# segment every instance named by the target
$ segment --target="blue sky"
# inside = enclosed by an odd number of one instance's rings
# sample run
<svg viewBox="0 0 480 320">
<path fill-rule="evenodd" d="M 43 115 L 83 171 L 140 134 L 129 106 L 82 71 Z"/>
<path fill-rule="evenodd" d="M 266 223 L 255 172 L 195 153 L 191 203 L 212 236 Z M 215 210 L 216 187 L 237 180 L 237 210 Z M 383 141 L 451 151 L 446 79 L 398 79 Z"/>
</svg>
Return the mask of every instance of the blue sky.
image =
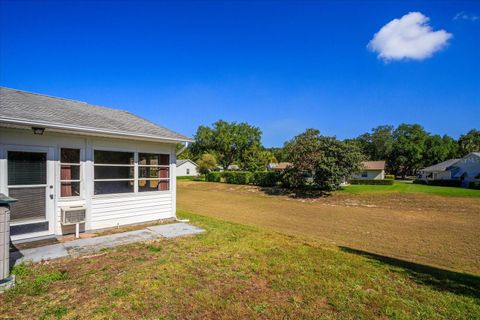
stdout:
<svg viewBox="0 0 480 320">
<path fill-rule="evenodd" d="M 480 2 L 470 1 L 389 2 L 279 1 L 177 1 L 85 2 L 63 1 L 0 1 L 0 84 L 4 86 L 128 110 L 181 133 L 193 135 L 200 124 L 208 125 L 219 119 L 230 121 L 245 121 L 261 128 L 265 146 L 279 146 L 308 127 L 317 128 L 324 134 L 345 138 L 354 137 L 380 124 L 420 123 L 431 133 L 446 133 L 456 137 L 472 128 L 479 129 L 480 119 Z M 433 32 L 444 30 L 443 46 L 425 59 L 382 59 L 367 46 L 377 32 L 393 19 L 399 19 L 410 12 L 422 12 Z"/>
</svg>

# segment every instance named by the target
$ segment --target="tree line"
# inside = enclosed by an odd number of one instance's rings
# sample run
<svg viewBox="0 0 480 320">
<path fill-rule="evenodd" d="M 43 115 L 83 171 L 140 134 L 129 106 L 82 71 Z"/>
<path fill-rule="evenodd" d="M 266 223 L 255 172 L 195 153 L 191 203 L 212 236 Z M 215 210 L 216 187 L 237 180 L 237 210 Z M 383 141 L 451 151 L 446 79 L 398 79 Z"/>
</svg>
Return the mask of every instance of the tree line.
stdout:
<svg viewBox="0 0 480 320">
<path fill-rule="evenodd" d="M 396 127 L 389 125 L 384 125 L 374 128 L 369 132 L 363 134 L 356 138 L 347 140 L 346 141 L 359 147 L 361 151 L 368 160 L 386 160 L 386 172 L 403 177 L 411 175 L 416 175 L 419 169 L 436 164 L 449 159 L 460 158 L 471 152 L 480 151 L 480 130 L 473 129 L 462 135 L 457 140 L 447 135 L 429 134 L 421 125 L 415 124 L 401 124 Z"/>
<path fill-rule="evenodd" d="M 473 129 L 462 135 L 457 140 L 447 135 L 442 136 L 428 133 L 420 124 L 401 124 L 396 127 L 389 125 L 379 126 L 353 139 L 340 140 L 335 137 L 323 136 L 317 129 L 310 129 L 286 142 L 282 147 L 266 148 L 261 144 L 261 129 L 246 123 L 228 122 L 220 120 L 210 126 L 200 125 L 194 137 L 195 141 L 178 157 L 184 159 L 188 158 L 197 162 L 203 174 L 219 166 L 226 169 L 235 164 L 240 170 L 253 171 L 264 170 L 269 163 L 278 162 L 291 162 L 294 168 L 286 176 L 290 184 L 297 186 L 305 182 L 305 177 L 318 186 L 329 185 L 333 179 L 337 183 L 341 178 L 359 170 L 359 165 L 362 160 L 385 160 L 388 173 L 403 177 L 416 174 L 418 169 L 453 158 L 459 158 L 471 152 L 480 151 L 480 130 Z"/>
</svg>

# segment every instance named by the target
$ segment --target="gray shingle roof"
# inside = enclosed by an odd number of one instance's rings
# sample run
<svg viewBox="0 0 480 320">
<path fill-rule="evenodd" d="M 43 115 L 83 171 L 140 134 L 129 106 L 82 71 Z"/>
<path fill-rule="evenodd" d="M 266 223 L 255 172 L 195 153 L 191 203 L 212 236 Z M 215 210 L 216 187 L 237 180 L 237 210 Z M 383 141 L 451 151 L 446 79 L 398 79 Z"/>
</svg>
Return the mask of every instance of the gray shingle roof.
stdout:
<svg viewBox="0 0 480 320">
<path fill-rule="evenodd" d="M 74 127 L 81 131 L 102 132 L 107 132 L 112 134 L 178 141 L 191 141 L 191 139 L 183 135 L 157 125 L 147 120 L 126 111 L 93 105 L 78 101 L 37 94 L 19 90 L 0 87 L 0 122 L 5 122 L 14 120 L 18 120 L 18 123 L 37 123 L 44 124 L 48 129 L 48 125 L 57 126 Z"/>
<path fill-rule="evenodd" d="M 428 167 L 421 169 L 421 171 L 427 172 L 431 172 L 446 171 L 448 167 L 452 166 L 453 165 L 461 159 L 450 159 L 445 161 Z"/>
<path fill-rule="evenodd" d="M 176 160 L 176 166 L 180 166 L 189 161 L 186 159 L 182 159 L 180 160 Z"/>
<path fill-rule="evenodd" d="M 182 165 L 186 163 L 186 162 L 190 162 L 196 166 L 198 166 L 195 162 L 189 159 L 179 159 L 181 160 L 176 160 L 176 165 L 177 167 Z"/>
</svg>

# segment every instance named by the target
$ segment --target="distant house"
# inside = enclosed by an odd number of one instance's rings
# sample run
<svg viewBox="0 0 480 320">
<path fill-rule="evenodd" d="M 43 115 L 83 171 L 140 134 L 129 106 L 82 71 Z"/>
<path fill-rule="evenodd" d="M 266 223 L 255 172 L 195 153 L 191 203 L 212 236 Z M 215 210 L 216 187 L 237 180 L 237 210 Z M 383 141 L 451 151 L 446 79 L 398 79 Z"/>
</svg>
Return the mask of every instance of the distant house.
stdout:
<svg viewBox="0 0 480 320">
<path fill-rule="evenodd" d="M 232 164 L 228 166 L 227 169 L 227 170 L 232 171 L 236 171 L 240 170 L 240 167 L 239 166 L 235 164 Z"/>
<path fill-rule="evenodd" d="M 177 170 L 176 171 L 176 176 L 196 176 L 199 174 L 198 169 L 198 165 L 194 162 L 191 160 L 187 159 L 183 159 L 181 160 L 177 160 L 176 163 Z"/>
<path fill-rule="evenodd" d="M 450 159 L 439 163 L 419 170 L 419 174 L 417 178 L 426 182 L 433 180 L 450 180 L 452 177 L 452 172 L 450 171 L 451 167 L 455 165 L 460 159 Z"/>
<path fill-rule="evenodd" d="M 292 165 L 290 162 L 281 162 L 277 163 L 271 163 L 267 165 L 267 170 L 272 171 L 282 171 L 286 169 L 288 167 Z"/>
<path fill-rule="evenodd" d="M 451 173 L 451 179 L 456 180 L 462 180 L 462 186 L 468 187 L 470 182 L 480 182 L 480 152 L 472 152 L 459 160 L 448 169 Z"/>
<path fill-rule="evenodd" d="M 378 180 L 383 180 L 385 177 L 385 161 L 366 161 L 362 162 L 362 171 L 353 175 L 352 174 L 352 179 Z"/>
</svg>

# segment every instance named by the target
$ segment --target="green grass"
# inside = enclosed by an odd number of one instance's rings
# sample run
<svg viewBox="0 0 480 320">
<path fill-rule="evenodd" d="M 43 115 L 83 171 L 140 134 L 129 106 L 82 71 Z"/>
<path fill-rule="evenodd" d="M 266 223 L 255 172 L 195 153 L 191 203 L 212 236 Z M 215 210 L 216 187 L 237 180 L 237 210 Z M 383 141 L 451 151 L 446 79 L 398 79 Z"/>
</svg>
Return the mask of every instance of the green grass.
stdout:
<svg viewBox="0 0 480 320">
<path fill-rule="evenodd" d="M 177 180 L 196 181 L 205 181 L 205 176 L 201 175 L 199 176 L 176 176 Z"/>
<path fill-rule="evenodd" d="M 464 197 L 480 197 L 480 190 L 453 187 L 433 186 L 395 181 L 394 185 L 350 185 L 343 188 L 340 192 L 355 193 L 353 194 L 376 192 L 393 192 L 416 193 L 423 193 L 443 196 Z"/>
<path fill-rule="evenodd" d="M 8 318 L 30 318 L 35 314 L 47 319 L 197 319 L 250 319 L 255 318 L 276 319 L 480 319 L 480 277 L 472 275 L 447 271 L 346 248 L 340 248 L 310 239 L 295 237 L 179 211 L 179 217 L 190 219 L 192 223 L 206 229 L 207 233 L 191 237 L 135 244 L 108 250 L 97 256 L 19 267 L 17 289 L 0 297 L 0 314 Z M 30 289 L 38 280 L 47 285 L 43 291 L 33 295 Z"/>
</svg>

